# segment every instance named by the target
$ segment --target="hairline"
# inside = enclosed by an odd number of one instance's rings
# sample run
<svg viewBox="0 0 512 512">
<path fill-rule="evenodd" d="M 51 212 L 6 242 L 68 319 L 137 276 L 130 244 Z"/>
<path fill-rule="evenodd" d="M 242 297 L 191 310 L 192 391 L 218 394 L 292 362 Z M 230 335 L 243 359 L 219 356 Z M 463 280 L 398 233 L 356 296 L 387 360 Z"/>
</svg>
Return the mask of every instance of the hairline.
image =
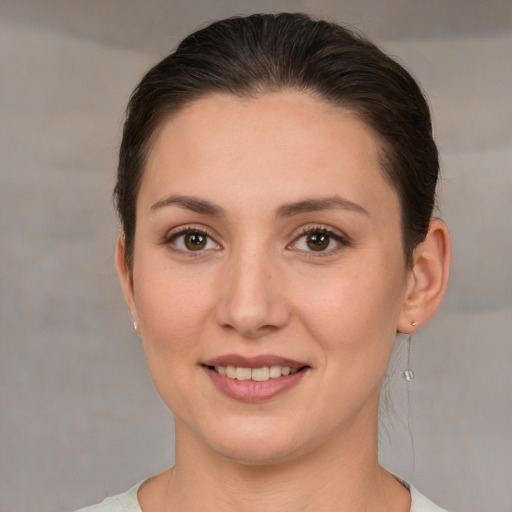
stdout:
<svg viewBox="0 0 512 512">
<path fill-rule="evenodd" d="M 356 119 L 372 132 L 376 142 L 378 164 L 385 180 L 397 194 L 400 216 L 402 249 L 406 265 L 411 264 L 412 248 L 409 252 L 407 245 L 406 234 L 405 210 L 399 182 L 393 180 L 391 171 L 392 163 L 393 146 L 365 119 L 364 108 L 353 104 L 353 101 L 343 100 L 338 101 L 328 97 L 316 88 L 295 86 L 288 84 L 266 84 L 263 80 L 249 87 L 238 90 L 230 90 L 226 87 L 217 87 L 191 93 L 188 98 L 184 98 L 171 107 L 168 102 L 147 126 L 151 133 L 144 142 L 137 186 L 134 190 L 134 219 L 131 254 L 126 256 L 130 267 L 132 267 L 134 258 L 135 235 L 137 223 L 137 202 L 150 157 L 155 146 L 155 142 L 167 123 L 198 101 L 211 97 L 230 97 L 245 100 L 255 100 L 267 94 L 277 94 L 289 92 L 297 92 L 308 96 L 322 103 Z"/>
</svg>

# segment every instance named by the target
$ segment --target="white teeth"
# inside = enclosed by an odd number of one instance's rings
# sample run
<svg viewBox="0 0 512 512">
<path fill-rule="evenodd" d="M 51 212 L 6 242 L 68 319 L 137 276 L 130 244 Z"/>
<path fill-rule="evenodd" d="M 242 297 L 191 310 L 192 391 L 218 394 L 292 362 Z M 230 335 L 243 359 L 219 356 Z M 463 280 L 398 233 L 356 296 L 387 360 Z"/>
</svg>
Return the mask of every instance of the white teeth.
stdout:
<svg viewBox="0 0 512 512">
<path fill-rule="evenodd" d="M 236 380 L 251 380 L 251 378 L 252 372 L 250 368 L 237 367 L 236 370 Z"/>
<path fill-rule="evenodd" d="M 253 368 L 237 367 L 229 365 L 227 366 L 216 366 L 215 369 L 220 375 L 241 381 L 253 380 L 254 381 L 266 381 L 270 379 L 274 379 L 296 373 L 298 368 L 291 369 L 290 367 L 276 365 L 257 368 Z"/>
<path fill-rule="evenodd" d="M 274 379 L 277 378 L 281 377 L 281 366 L 271 366 L 270 369 L 269 374 L 270 372 L 270 378 Z"/>
<path fill-rule="evenodd" d="M 269 367 L 264 367 L 262 368 L 258 368 L 252 369 L 251 376 L 252 380 L 257 381 L 264 381 L 269 380 L 270 376 L 270 371 Z"/>
</svg>

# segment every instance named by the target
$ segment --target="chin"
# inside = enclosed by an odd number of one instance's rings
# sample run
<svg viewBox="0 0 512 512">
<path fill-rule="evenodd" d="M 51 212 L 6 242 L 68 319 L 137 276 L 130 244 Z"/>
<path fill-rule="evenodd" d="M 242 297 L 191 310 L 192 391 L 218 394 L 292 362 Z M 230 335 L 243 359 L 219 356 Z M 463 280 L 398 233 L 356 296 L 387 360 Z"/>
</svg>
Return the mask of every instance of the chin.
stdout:
<svg viewBox="0 0 512 512">
<path fill-rule="evenodd" d="M 278 464 L 287 462 L 293 459 L 299 455 L 299 450 L 289 445 L 278 445 L 275 443 L 268 444 L 267 441 L 248 441 L 244 444 L 240 446 L 238 444 L 229 446 L 221 445 L 215 446 L 214 448 L 218 454 L 229 460 L 243 465 L 252 466 L 265 466 Z"/>
<path fill-rule="evenodd" d="M 282 421 L 273 420 L 259 418 L 259 420 L 246 420 L 231 421 L 229 425 L 225 425 L 221 430 L 217 430 L 207 441 L 211 448 L 220 455 L 232 461 L 247 465 L 267 465 L 281 463 L 291 460 L 307 450 L 309 443 L 304 437 L 304 430 L 296 428 L 300 423 L 293 425 L 283 425 Z"/>
</svg>

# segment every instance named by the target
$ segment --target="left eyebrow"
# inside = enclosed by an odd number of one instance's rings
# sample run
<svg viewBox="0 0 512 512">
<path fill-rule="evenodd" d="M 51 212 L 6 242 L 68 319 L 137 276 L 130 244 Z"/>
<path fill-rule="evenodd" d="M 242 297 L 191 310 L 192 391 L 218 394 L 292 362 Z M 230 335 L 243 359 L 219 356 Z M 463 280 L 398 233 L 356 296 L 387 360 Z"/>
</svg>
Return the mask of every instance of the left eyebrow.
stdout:
<svg viewBox="0 0 512 512">
<path fill-rule="evenodd" d="M 315 198 L 307 199 L 283 205 L 277 209 L 276 217 L 289 217 L 303 213 L 307 213 L 321 211 L 336 210 L 338 209 L 351 211 L 369 216 L 369 212 L 365 208 L 358 204 L 336 195 L 325 198 Z"/>
<path fill-rule="evenodd" d="M 224 214 L 224 210 L 220 207 L 206 200 L 192 196 L 172 195 L 158 201 L 151 206 L 151 212 L 161 208 L 173 205 L 177 206 L 181 208 L 190 210 L 200 214 L 220 216 Z"/>
</svg>

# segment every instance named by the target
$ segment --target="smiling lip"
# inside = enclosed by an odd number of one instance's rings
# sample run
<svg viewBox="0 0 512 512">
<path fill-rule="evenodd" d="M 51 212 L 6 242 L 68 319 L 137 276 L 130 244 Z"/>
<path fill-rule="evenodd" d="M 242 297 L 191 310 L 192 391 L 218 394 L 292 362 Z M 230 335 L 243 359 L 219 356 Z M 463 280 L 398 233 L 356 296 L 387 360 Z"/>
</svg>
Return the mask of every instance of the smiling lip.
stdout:
<svg viewBox="0 0 512 512">
<path fill-rule="evenodd" d="M 273 355 L 263 355 L 251 357 L 247 357 L 235 354 L 228 354 L 211 359 L 203 363 L 206 366 L 226 366 L 231 365 L 237 367 L 254 368 L 258 368 L 266 366 L 286 366 L 292 369 L 298 369 L 308 365 L 307 364 Z"/>
<path fill-rule="evenodd" d="M 272 398 L 284 392 L 298 384 L 305 375 L 310 367 L 303 363 L 289 359 L 271 355 L 264 355 L 253 357 L 246 357 L 234 354 L 229 354 L 208 360 L 201 365 L 215 386 L 224 394 L 233 399 L 246 402 L 261 402 Z M 262 381 L 254 380 L 238 380 L 218 373 L 217 368 L 230 366 L 238 368 L 251 369 L 277 367 L 288 368 L 290 373 L 284 374 L 279 377 Z"/>
</svg>

